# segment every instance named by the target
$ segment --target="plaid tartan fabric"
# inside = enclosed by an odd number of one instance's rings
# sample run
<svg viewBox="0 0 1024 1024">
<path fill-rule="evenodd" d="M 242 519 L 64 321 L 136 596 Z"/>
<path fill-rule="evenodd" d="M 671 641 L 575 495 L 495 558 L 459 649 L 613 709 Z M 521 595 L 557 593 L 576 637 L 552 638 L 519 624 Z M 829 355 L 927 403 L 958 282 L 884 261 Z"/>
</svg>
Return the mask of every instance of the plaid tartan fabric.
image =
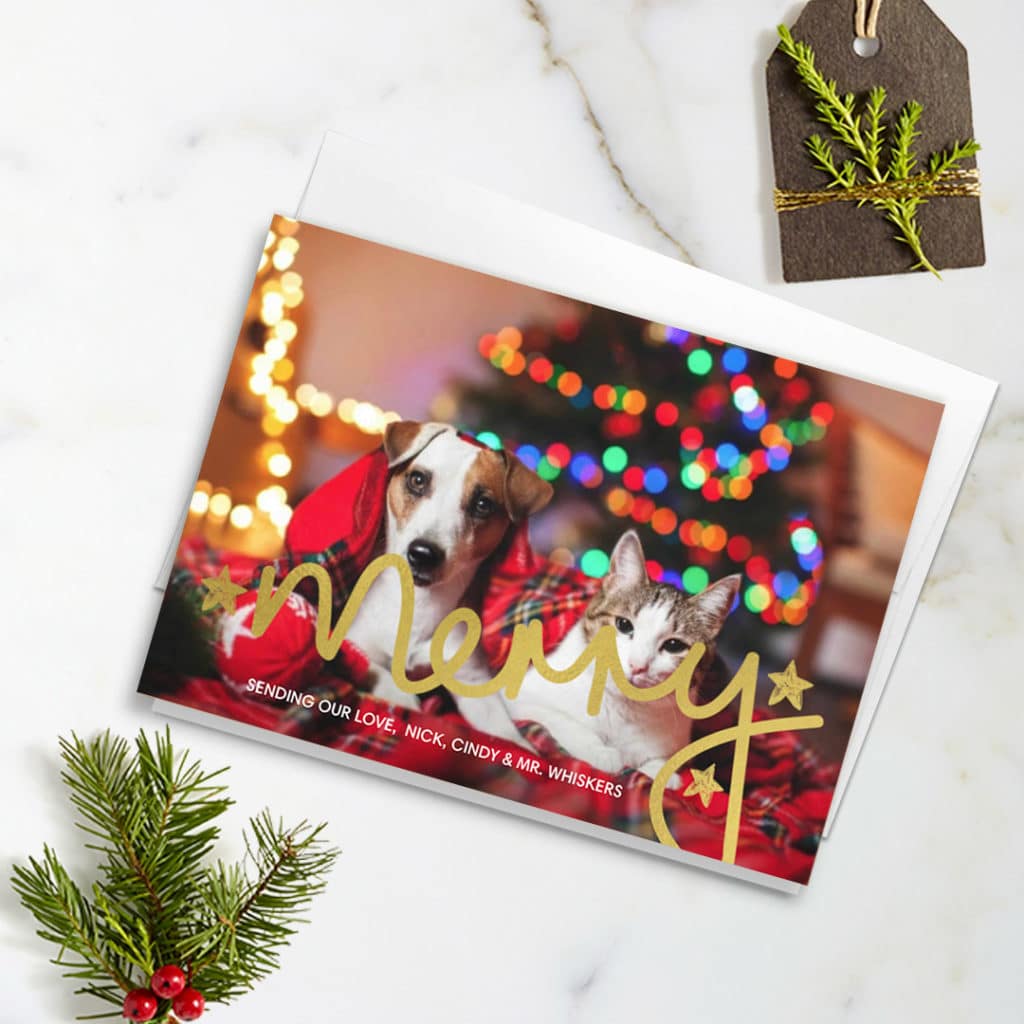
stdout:
<svg viewBox="0 0 1024 1024">
<path fill-rule="evenodd" d="M 503 664 L 508 654 L 515 627 L 538 619 L 542 622 L 545 652 L 552 650 L 579 619 L 598 588 L 598 582 L 572 567 L 558 565 L 539 555 L 531 548 L 526 529 L 518 529 L 504 554 L 490 573 L 482 607 L 483 634 L 481 642 L 492 668 Z"/>
<path fill-rule="evenodd" d="M 386 456 L 381 448 L 364 456 L 355 463 L 320 486 L 297 506 L 285 534 L 285 555 L 273 563 L 279 580 L 297 564 L 314 562 L 325 567 L 332 579 L 332 603 L 335 616 L 344 608 L 352 588 L 371 559 L 383 527 L 388 469 Z M 315 585 L 307 579 L 297 590 L 315 591 Z"/>
<path fill-rule="evenodd" d="M 141 687 L 144 691 L 201 710 L 584 821 L 657 841 L 649 817 L 650 779 L 631 770 L 615 779 L 568 755 L 539 723 L 519 723 L 522 732 L 538 754 L 539 774 L 516 768 L 524 750 L 472 729 L 443 697 L 428 694 L 419 710 L 390 709 L 399 726 L 395 736 L 357 720 L 359 710 L 378 710 L 381 704 L 355 687 L 361 675 L 361 653 L 343 645 L 340 655 L 301 687 L 335 712 L 271 704 L 249 698 L 212 671 L 196 673 L 151 653 Z M 802 883 L 809 877 L 838 769 L 824 764 L 791 732 L 753 738 L 747 772 L 737 859 L 738 865 Z M 382 455 L 366 456 L 299 505 L 286 539 L 287 553 L 274 564 L 280 577 L 297 563 L 314 560 L 327 567 L 335 583 L 337 613 L 373 552 L 382 521 L 387 473 Z M 482 601 L 483 645 L 492 666 L 503 662 L 516 624 L 541 619 L 546 649 L 551 650 L 578 619 L 598 584 L 572 568 L 555 565 L 533 551 L 522 527 L 494 561 Z M 678 790 L 665 793 L 664 808 L 667 822 L 681 849 L 720 859 L 727 801 L 725 793 L 715 793 L 708 807 Z M 182 545 L 167 593 L 196 599 L 203 578 L 216 575 L 227 564 L 234 581 L 254 585 L 263 564 L 253 559 L 212 549 L 192 539 Z M 452 750 L 455 736 L 501 749 L 502 756 L 492 763 Z M 571 783 L 551 775 L 558 770 L 623 786 L 621 796 Z M 727 790 L 730 773 L 729 748 L 717 748 L 695 766 L 714 760 L 718 780 Z M 214 643 L 217 612 L 196 615 L 192 629 L 207 643 Z M 728 709 L 711 721 L 695 724 L 695 737 L 724 728 L 736 719 Z M 448 738 L 445 748 L 414 738 L 406 726 L 435 730 Z M 340 516 L 349 532 L 315 550 L 309 548 L 330 534 L 329 517 Z M 500 764 L 505 753 L 511 754 L 511 767 Z"/>
</svg>

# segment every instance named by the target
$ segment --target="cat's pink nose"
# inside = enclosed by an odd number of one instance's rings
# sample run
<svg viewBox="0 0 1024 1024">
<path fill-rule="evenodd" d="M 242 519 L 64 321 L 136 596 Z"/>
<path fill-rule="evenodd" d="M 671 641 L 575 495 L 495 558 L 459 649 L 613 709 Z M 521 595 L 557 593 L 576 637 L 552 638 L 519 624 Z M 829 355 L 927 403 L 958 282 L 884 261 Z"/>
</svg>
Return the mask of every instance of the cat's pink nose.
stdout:
<svg viewBox="0 0 1024 1024">
<path fill-rule="evenodd" d="M 630 662 L 630 671 L 632 675 L 645 674 L 649 666 L 648 661 L 641 664 Z"/>
</svg>

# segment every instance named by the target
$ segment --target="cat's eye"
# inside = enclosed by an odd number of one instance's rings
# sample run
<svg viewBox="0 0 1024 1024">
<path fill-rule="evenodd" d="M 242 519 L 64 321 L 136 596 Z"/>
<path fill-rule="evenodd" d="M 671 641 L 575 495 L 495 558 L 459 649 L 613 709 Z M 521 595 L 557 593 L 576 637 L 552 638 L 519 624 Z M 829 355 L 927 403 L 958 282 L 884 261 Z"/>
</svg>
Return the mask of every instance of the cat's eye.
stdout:
<svg viewBox="0 0 1024 1024">
<path fill-rule="evenodd" d="M 406 476 L 406 486 L 409 492 L 417 496 L 422 496 L 425 492 L 429 483 L 429 475 L 420 470 L 412 469 Z"/>
<path fill-rule="evenodd" d="M 615 626 L 618 632 L 627 636 L 631 636 L 634 630 L 633 623 L 627 618 L 621 616 L 615 617 Z"/>
<path fill-rule="evenodd" d="M 670 638 L 663 643 L 661 648 L 665 653 L 676 654 L 683 652 L 686 648 L 686 644 L 681 640 L 677 638 Z"/>
</svg>

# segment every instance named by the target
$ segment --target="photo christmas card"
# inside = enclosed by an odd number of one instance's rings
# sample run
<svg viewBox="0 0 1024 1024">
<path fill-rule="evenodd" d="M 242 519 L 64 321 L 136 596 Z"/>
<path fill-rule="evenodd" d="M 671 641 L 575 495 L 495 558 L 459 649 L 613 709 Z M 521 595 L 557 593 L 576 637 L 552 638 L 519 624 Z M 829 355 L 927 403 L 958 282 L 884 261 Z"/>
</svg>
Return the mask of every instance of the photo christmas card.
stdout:
<svg viewBox="0 0 1024 1024">
<path fill-rule="evenodd" d="M 796 887 L 810 876 L 942 419 L 942 403 L 796 361 L 753 344 L 627 313 L 278 216 L 270 226 L 139 686 L 174 713 L 661 854 Z"/>
</svg>

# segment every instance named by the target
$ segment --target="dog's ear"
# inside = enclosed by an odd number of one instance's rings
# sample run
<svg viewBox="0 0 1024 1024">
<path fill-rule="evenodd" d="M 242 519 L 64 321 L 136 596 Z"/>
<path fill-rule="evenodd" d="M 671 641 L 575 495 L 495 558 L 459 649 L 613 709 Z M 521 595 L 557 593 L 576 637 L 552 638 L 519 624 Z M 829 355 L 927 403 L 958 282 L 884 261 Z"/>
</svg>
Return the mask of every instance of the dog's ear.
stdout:
<svg viewBox="0 0 1024 1024">
<path fill-rule="evenodd" d="M 517 523 L 539 511 L 547 505 L 553 496 L 553 486 L 526 467 L 518 457 L 510 453 L 506 455 L 507 465 L 505 480 L 505 503 L 509 517 L 513 523 Z"/>
<path fill-rule="evenodd" d="M 385 428 L 383 446 L 388 459 L 388 467 L 392 468 L 415 457 L 433 440 L 441 434 L 454 430 L 450 425 L 432 422 L 425 423 L 409 420 L 403 420 L 390 423 Z"/>
</svg>

